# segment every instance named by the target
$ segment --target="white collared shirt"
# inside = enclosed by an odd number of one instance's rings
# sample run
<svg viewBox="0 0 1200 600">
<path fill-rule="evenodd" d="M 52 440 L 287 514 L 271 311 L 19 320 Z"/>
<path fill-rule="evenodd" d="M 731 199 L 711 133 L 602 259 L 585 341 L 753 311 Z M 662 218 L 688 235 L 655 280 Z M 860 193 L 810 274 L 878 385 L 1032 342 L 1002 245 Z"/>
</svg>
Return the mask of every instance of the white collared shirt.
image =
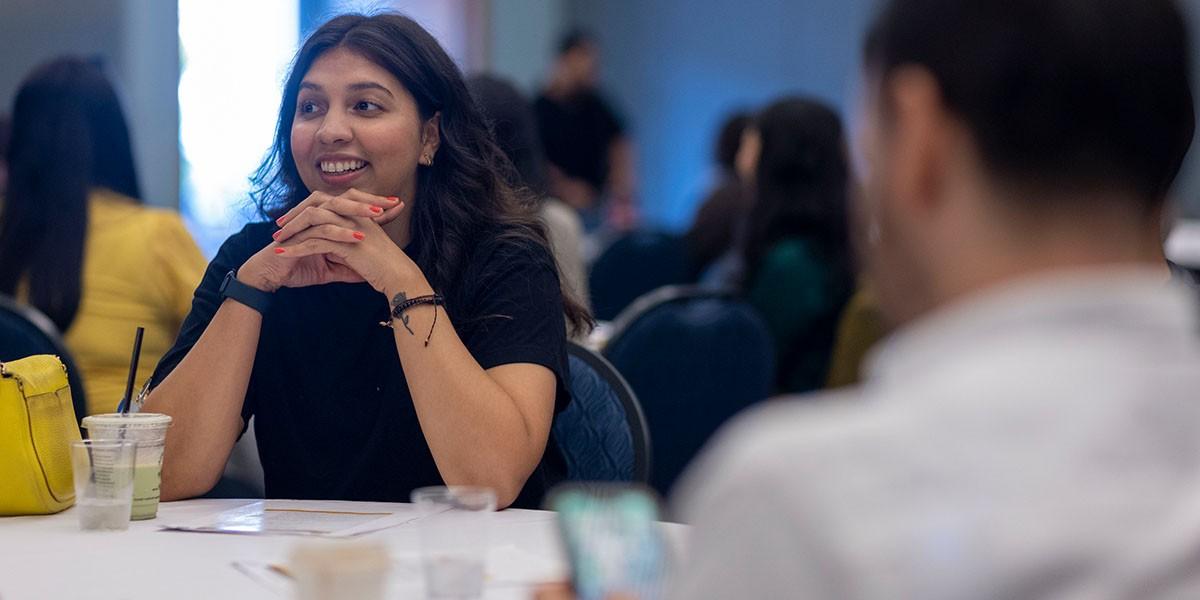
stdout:
<svg viewBox="0 0 1200 600">
<path fill-rule="evenodd" d="M 1200 349 L 1196 299 L 1183 289 L 1165 286 L 1161 272 L 1133 270 L 1063 274 L 1028 280 L 983 293 L 937 312 L 886 341 L 874 357 L 865 385 L 852 391 L 771 401 L 728 427 L 684 481 L 679 515 L 694 525 L 689 553 L 672 594 L 678 598 L 1000 599 L 1065 598 L 1200 598 Z"/>
</svg>

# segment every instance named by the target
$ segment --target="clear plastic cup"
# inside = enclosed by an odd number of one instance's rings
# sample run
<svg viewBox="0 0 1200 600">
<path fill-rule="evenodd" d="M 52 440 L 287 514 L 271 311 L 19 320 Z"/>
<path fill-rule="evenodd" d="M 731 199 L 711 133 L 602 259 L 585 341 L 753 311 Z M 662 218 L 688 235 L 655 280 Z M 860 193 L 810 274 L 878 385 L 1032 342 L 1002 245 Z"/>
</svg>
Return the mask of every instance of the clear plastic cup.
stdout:
<svg viewBox="0 0 1200 600">
<path fill-rule="evenodd" d="M 88 438 L 94 440 L 131 440 L 139 443 L 134 468 L 134 491 L 131 518 L 136 521 L 156 518 L 160 495 L 162 459 L 166 433 L 172 419 L 169 415 L 151 413 L 140 413 L 124 414 L 115 413 L 84 417 L 82 425 L 88 432 Z"/>
<path fill-rule="evenodd" d="M 127 530 L 130 521 L 134 476 L 134 465 L 137 446 L 136 441 L 98 440 L 83 440 L 71 442 L 71 451 L 75 492 L 75 509 L 82 530 Z"/>
<path fill-rule="evenodd" d="M 412 501 L 421 511 L 421 518 L 417 523 L 420 536 L 427 599 L 472 599 L 481 597 L 489 545 L 489 525 L 497 503 L 495 491 L 487 488 L 460 486 L 438 486 L 413 490 Z"/>
</svg>

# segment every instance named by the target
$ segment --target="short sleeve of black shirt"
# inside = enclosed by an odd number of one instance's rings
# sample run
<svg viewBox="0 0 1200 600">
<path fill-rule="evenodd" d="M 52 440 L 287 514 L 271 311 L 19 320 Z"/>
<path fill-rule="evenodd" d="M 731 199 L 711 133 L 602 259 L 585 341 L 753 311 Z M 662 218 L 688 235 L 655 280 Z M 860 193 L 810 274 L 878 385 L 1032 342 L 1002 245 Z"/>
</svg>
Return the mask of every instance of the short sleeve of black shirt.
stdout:
<svg viewBox="0 0 1200 600">
<path fill-rule="evenodd" d="M 263 462 L 268 497 L 391 501 L 406 502 L 412 489 L 443 483 L 418 422 L 402 364 L 398 361 L 392 330 L 377 325 L 388 317 L 387 301 L 366 283 L 279 289 L 264 320 L 242 418 L 254 415 L 259 453 Z M 567 365 L 562 298 L 552 256 L 537 244 L 495 237 L 476 246 L 452 293 L 446 297 L 446 311 L 464 345 L 484 369 L 512 363 L 530 363 L 546 367 L 556 375 L 556 414 L 570 399 L 565 387 Z M 223 276 L 271 241 L 272 224 L 251 224 L 224 244 L 205 275 L 175 346 L 164 356 L 152 378 L 152 387 L 162 381 L 197 341 L 220 306 L 219 287 Z M 565 477 L 565 466 L 552 435 L 543 458 L 513 506 L 537 508 L 546 490 Z"/>
<path fill-rule="evenodd" d="M 220 295 L 220 286 L 228 272 L 239 268 L 247 259 L 270 243 L 273 226 L 268 223 L 253 223 L 245 226 L 242 230 L 225 241 L 212 261 L 208 266 L 200 283 L 194 294 L 190 311 L 184 321 L 175 343 L 161 359 L 148 383 L 149 388 L 155 388 L 178 365 L 198 340 L 215 315 L 223 300 Z M 247 422 L 254 411 L 248 400 L 243 407 L 243 422 Z"/>
<path fill-rule="evenodd" d="M 543 366 L 555 373 L 559 382 L 556 404 L 556 412 L 564 408 L 569 397 L 563 386 L 566 372 L 565 327 L 561 289 L 552 256 L 546 251 L 523 242 L 500 242 L 489 244 L 479 250 L 463 276 L 463 286 L 455 303 L 464 309 L 451 311 L 460 337 L 473 356 L 485 370 L 506 364 L 529 363 Z"/>
</svg>

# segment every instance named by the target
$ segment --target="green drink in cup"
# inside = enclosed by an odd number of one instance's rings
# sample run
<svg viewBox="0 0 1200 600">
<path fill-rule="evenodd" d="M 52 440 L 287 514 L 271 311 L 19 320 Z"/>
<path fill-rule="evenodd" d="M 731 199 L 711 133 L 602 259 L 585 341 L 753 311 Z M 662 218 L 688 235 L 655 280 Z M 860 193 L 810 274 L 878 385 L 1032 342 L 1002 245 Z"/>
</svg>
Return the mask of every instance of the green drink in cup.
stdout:
<svg viewBox="0 0 1200 600">
<path fill-rule="evenodd" d="M 138 442 L 134 468 L 134 484 L 131 520 L 155 519 L 159 502 L 163 451 L 167 430 L 172 420 L 171 416 L 154 413 L 136 413 L 126 414 L 114 413 L 84 417 L 82 425 L 88 432 L 88 438 L 94 440 L 129 440 Z"/>
</svg>

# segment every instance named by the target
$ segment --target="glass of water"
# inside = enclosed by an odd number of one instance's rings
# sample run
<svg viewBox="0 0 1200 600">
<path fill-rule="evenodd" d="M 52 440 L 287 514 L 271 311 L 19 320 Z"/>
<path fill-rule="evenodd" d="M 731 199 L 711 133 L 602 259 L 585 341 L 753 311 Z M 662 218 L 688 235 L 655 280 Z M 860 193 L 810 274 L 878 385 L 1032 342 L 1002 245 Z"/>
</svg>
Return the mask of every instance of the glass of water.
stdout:
<svg viewBox="0 0 1200 600">
<path fill-rule="evenodd" d="M 131 513 L 134 477 L 134 463 L 137 445 L 136 441 L 116 440 L 90 440 L 73 441 L 71 448 L 75 489 L 75 510 L 78 514 L 81 530 L 124 530 L 128 528 Z"/>
<path fill-rule="evenodd" d="M 464 600 L 481 598 L 489 544 L 489 525 L 496 506 L 496 496 L 493 490 L 487 488 L 459 486 L 414 489 L 411 501 L 422 511 L 418 526 L 420 534 L 426 593 L 427 598 Z"/>
</svg>

